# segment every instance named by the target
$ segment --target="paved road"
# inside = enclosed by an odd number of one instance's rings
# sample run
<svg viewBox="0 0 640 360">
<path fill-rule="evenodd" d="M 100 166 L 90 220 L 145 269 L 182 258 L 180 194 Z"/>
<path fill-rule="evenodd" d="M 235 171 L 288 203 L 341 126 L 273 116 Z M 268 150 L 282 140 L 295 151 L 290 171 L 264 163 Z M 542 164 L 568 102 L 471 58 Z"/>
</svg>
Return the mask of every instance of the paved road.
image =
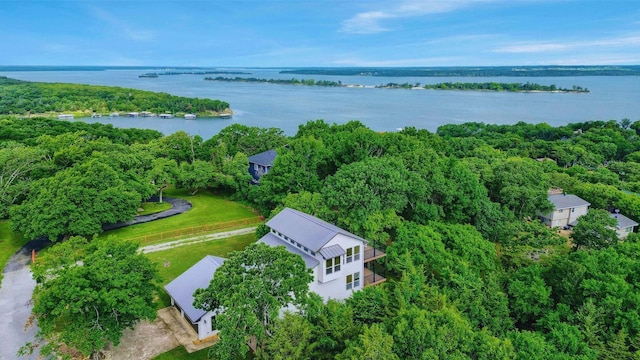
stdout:
<svg viewBox="0 0 640 360">
<path fill-rule="evenodd" d="M 161 219 L 180 214 L 185 212 L 191 208 L 192 204 L 185 199 L 164 197 L 163 201 L 171 204 L 172 206 L 170 209 L 154 214 L 137 216 L 132 220 L 125 222 L 118 223 L 114 224 L 106 224 L 101 227 L 104 231 L 128 226 L 136 224 L 144 223 Z"/>
<path fill-rule="evenodd" d="M 17 350 L 28 342 L 33 342 L 38 328 L 34 325 L 26 328 L 24 327 L 30 316 L 32 307 L 31 296 L 36 284 L 30 272 L 31 252 L 34 248 L 37 251 L 51 243 L 41 240 L 35 240 L 28 243 L 11 258 L 4 270 L 2 283 L 0 289 L 0 345 L 0 360 L 11 360 L 18 359 Z M 20 357 L 19 359 L 37 360 L 38 349 L 33 355 Z"/>
</svg>

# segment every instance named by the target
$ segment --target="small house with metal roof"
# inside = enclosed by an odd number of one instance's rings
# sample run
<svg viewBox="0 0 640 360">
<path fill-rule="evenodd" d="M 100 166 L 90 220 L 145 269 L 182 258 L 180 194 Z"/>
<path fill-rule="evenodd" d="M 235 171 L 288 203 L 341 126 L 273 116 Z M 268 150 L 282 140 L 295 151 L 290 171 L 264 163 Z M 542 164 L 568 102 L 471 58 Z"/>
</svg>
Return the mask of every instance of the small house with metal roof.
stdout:
<svg viewBox="0 0 640 360">
<path fill-rule="evenodd" d="M 639 224 L 635 221 L 617 212 L 615 213 L 611 213 L 609 216 L 617 220 L 616 231 L 618 238 L 622 240 L 626 238 L 630 233 L 634 232 L 635 229 Z"/>
<path fill-rule="evenodd" d="M 375 273 L 375 264 L 374 260 L 386 256 L 383 252 L 368 245 L 367 240 L 311 215 L 289 208 L 285 208 L 265 224 L 271 230 L 258 241 L 273 246 L 284 246 L 288 251 L 301 256 L 308 268 L 312 270 L 314 279 L 309 286 L 309 290 L 319 294 L 325 302 L 330 299 L 341 300 L 347 298 L 354 292 L 366 287 L 384 282 L 385 278 Z"/>
<path fill-rule="evenodd" d="M 177 308 L 180 312 L 182 316 L 194 329 L 198 335 L 199 340 L 207 339 L 219 333 L 215 328 L 215 312 L 202 310 L 194 307 L 193 304 L 194 299 L 193 295 L 196 290 L 200 288 L 207 288 L 215 272 L 223 263 L 226 259 L 208 255 L 165 286 L 165 288 L 171 299 L 171 305 Z"/>
<path fill-rule="evenodd" d="M 260 177 L 268 173 L 270 170 L 277 155 L 277 151 L 272 149 L 264 152 L 253 155 L 248 158 L 249 164 L 249 168 L 248 170 L 252 177 L 252 183 L 257 184 L 259 183 Z"/>
<path fill-rule="evenodd" d="M 543 222 L 550 227 L 563 227 L 573 225 L 580 216 L 587 214 L 590 204 L 590 203 L 575 195 L 561 193 L 563 194 L 553 194 L 548 196 L 548 200 L 553 204 L 554 208 L 552 212 L 545 214 L 538 213 L 538 215 Z"/>
</svg>

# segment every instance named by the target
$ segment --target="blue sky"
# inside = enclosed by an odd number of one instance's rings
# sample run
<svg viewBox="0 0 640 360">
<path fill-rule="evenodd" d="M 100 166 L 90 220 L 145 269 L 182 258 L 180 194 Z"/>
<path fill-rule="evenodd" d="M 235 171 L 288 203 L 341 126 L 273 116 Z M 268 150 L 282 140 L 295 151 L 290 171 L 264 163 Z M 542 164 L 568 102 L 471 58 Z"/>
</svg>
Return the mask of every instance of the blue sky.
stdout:
<svg viewBox="0 0 640 360">
<path fill-rule="evenodd" d="M 194 1 L 133 0 L 121 1 L 0 0 L 0 65 L 134 65 L 236 67 L 351 66 L 446 66 L 620 64 L 640 64 L 640 0 L 397 0 L 389 1 L 367 0 L 328 0 Z"/>
</svg>

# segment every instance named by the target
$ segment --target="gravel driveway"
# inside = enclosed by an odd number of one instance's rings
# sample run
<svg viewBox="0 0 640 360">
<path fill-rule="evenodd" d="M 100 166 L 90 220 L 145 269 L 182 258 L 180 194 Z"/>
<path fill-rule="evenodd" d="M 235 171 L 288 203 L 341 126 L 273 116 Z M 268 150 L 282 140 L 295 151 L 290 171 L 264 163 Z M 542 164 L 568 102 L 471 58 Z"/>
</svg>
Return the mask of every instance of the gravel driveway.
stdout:
<svg viewBox="0 0 640 360">
<path fill-rule="evenodd" d="M 3 280 L 0 289 L 0 320 L 2 324 L 0 328 L 0 359 L 5 360 L 25 359 L 32 360 L 38 359 L 38 349 L 31 355 L 18 358 L 17 353 L 20 347 L 29 342 L 33 342 L 37 331 L 37 326 L 30 326 L 25 329 L 25 325 L 30 318 L 32 306 L 31 301 L 32 293 L 36 284 L 30 272 L 31 253 L 34 249 L 38 251 L 51 243 L 43 240 L 33 240 L 20 249 L 9 261 L 3 272 Z"/>
<path fill-rule="evenodd" d="M 38 359 L 39 350 L 35 349 L 32 355 L 17 357 L 17 351 L 24 345 L 34 341 L 38 326 L 34 324 L 25 328 L 25 324 L 30 320 L 32 306 L 31 299 L 36 283 L 31 274 L 30 267 L 32 250 L 38 251 L 52 243 L 47 240 L 37 239 L 29 242 L 10 259 L 3 271 L 3 278 L 0 288 L 0 360 L 14 360 L 18 359 L 33 360 Z M 137 217 L 131 221 L 103 226 L 104 230 L 112 229 L 157 220 L 182 213 L 190 209 L 192 205 L 187 200 L 172 198 L 165 198 L 166 201 L 172 204 L 172 208 L 159 213 Z"/>
</svg>

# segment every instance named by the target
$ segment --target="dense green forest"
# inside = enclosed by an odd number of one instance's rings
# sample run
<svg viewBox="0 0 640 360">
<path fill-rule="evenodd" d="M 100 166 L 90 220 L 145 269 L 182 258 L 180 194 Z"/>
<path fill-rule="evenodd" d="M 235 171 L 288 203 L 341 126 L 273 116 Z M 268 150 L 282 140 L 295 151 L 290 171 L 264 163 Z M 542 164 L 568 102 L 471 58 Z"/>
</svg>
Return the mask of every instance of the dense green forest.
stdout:
<svg viewBox="0 0 640 360">
<path fill-rule="evenodd" d="M 89 238 L 105 223 L 130 219 L 143 200 L 172 183 L 178 187 L 223 190 L 257 208 L 268 218 L 286 206 L 310 213 L 365 238 L 388 254 L 377 270 L 389 279 L 386 283 L 357 292 L 346 302 L 307 300 L 303 312 L 275 319 L 264 327 L 240 326 L 235 336 L 260 338 L 259 358 L 361 359 L 365 358 L 414 359 L 640 359 L 640 242 L 634 233 L 623 242 L 603 242 L 597 229 L 586 233 L 592 240 L 572 247 L 571 239 L 537 221 L 537 213 L 551 210 L 546 191 L 556 187 L 587 200 L 595 211 L 617 209 L 632 219 L 640 220 L 640 123 L 627 119 L 576 123 L 558 127 L 541 124 L 494 125 L 479 123 L 441 126 L 435 133 L 410 127 L 398 132 L 377 133 L 357 121 L 333 125 L 318 119 L 299 126 L 297 133 L 290 138 L 278 129 L 265 129 L 234 124 L 207 140 L 181 132 L 162 137 L 154 132 L 132 131 L 95 124 L 85 126 L 51 120 L 3 118 L 0 136 L 0 211 L 11 219 L 14 229 L 29 237 L 46 236 L 59 241 L 77 234 Z M 248 155 L 275 148 L 279 152 L 271 171 L 260 179 L 260 186 L 249 186 Z M 221 358 L 234 358 L 237 354 L 230 350 Z"/>
<path fill-rule="evenodd" d="M 44 83 L 20 81 L 0 76 L 0 114 L 57 114 L 63 112 L 78 113 L 88 115 L 93 113 L 108 114 L 113 112 L 146 111 L 157 113 L 195 113 L 206 116 L 212 116 L 229 109 L 229 104 L 223 101 L 217 100 L 182 97 L 161 93 L 116 87 L 98 86 L 57 83 Z"/>
<path fill-rule="evenodd" d="M 640 75 L 640 65 L 627 65 L 625 66 L 521 66 L 515 67 L 509 66 L 487 67 L 462 67 L 394 68 L 378 67 L 356 68 L 303 68 L 280 71 L 286 74 L 317 75 L 369 76 L 394 77 L 496 77 L 504 76 L 515 77 L 539 77 L 562 76 L 635 76 Z"/>
</svg>

